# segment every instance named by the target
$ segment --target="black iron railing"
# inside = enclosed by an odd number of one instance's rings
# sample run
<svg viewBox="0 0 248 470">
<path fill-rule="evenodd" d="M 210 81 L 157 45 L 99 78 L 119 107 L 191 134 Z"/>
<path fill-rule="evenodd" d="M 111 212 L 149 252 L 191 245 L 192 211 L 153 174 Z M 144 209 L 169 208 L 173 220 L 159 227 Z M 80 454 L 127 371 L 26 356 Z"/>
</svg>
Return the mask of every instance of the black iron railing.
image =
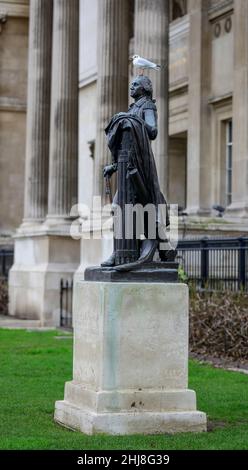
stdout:
<svg viewBox="0 0 248 470">
<path fill-rule="evenodd" d="M 11 249 L 0 249 L 0 277 L 8 278 L 8 274 L 10 269 L 13 264 L 14 256 L 14 251 Z"/>
<path fill-rule="evenodd" d="M 60 282 L 60 326 L 68 329 L 72 329 L 72 310 L 73 288 L 73 280 L 70 281 L 61 279 Z"/>
<path fill-rule="evenodd" d="M 215 239 L 205 238 L 197 240 L 181 240 L 178 245 L 178 261 L 191 283 L 197 288 L 215 290 L 229 290 L 234 291 L 243 290 L 248 291 L 248 238 L 233 238 Z"/>
<path fill-rule="evenodd" d="M 178 253 L 177 260 L 187 276 L 190 282 L 196 289 L 223 290 L 237 291 L 241 290 L 248 291 L 248 238 L 235 238 L 213 239 L 208 238 L 189 240 L 180 240 L 177 247 Z M 60 286 L 60 326 L 68 329 L 72 329 L 72 313 L 73 281 L 61 279 Z"/>
</svg>

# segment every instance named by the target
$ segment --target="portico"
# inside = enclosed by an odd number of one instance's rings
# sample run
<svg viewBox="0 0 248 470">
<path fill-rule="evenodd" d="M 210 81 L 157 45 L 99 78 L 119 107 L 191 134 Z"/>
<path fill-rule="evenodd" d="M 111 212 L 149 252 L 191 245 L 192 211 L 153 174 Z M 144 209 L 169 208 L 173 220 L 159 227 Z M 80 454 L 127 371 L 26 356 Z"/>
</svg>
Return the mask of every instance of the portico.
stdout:
<svg viewBox="0 0 248 470">
<path fill-rule="evenodd" d="M 79 263 L 79 242 L 70 237 L 70 226 L 75 217 L 71 216 L 71 209 L 77 202 L 78 180 L 78 55 L 78 35 L 79 1 L 53 0 L 30 0 L 30 7 L 28 90 L 28 102 L 25 183 L 25 204 L 24 219 L 15 236 L 15 260 L 9 276 L 9 313 L 14 316 L 40 320 L 41 326 L 59 325 L 59 287 L 61 278 L 71 279 Z"/>
</svg>

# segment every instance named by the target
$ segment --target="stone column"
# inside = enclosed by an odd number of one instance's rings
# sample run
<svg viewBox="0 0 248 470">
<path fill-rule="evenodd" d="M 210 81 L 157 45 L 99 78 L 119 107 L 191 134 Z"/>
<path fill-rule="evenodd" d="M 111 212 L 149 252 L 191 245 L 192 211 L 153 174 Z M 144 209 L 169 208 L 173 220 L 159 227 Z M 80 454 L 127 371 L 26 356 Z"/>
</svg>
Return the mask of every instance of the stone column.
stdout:
<svg viewBox="0 0 248 470">
<path fill-rule="evenodd" d="M 211 31 L 208 15 L 209 0 L 189 0 L 188 7 L 190 18 L 189 47 L 189 97 L 188 101 L 189 105 L 188 142 L 187 179 L 187 212 L 190 214 L 197 214 L 208 215 L 211 204 L 211 174 L 210 151 L 210 112 L 208 101 L 210 89 Z"/>
<path fill-rule="evenodd" d="M 232 203 L 227 209 L 227 216 L 248 218 L 248 130 L 247 126 L 248 118 L 248 4 L 247 0 L 235 0 L 234 7 L 234 78 L 233 101 L 233 160 L 232 183 Z"/>
<path fill-rule="evenodd" d="M 154 154 L 155 158 L 162 191 L 167 195 L 168 187 L 168 84 L 169 42 L 169 1 L 159 0 L 154 1 L 148 0 L 135 0 L 135 7 L 134 48 L 134 53 L 151 60 L 163 66 L 162 71 L 149 71 L 144 73 L 152 80 L 154 91 L 154 97 L 157 101 L 158 115 L 158 136 L 153 144 Z"/>
<path fill-rule="evenodd" d="M 32 319 L 37 321 L 37 325 L 44 326 L 58 326 L 60 321 L 60 296 L 59 292 L 61 278 L 70 283 L 78 266 L 80 258 L 80 248 L 79 241 L 72 239 L 69 232 L 70 228 L 70 214 L 71 206 L 77 202 L 78 116 L 78 46 L 79 0 L 53 0 L 53 33 L 51 107 L 49 161 L 48 215 L 45 223 L 34 227 L 21 227 L 15 240 L 15 261 L 9 276 L 9 311 L 10 315 Z M 34 111 L 30 111 L 37 121 L 31 124 L 36 141 L 35 152 L 31 161 L 30 166 L 33 173 L 33 192 L 37 191 L 39 195 L 38 202 L 43 197 L 47 199 L 46 183 L 48 156 L 49 116 L 45 113 L 47 100 L 42 101 L 42 96 L 46 97 L 43 81 L 45 77 L 49 85 L 51 76 L 42 71 L 38 74 L 35 88 L 36 92 L 32 97 L 32 105 L 39 104 L 37 116 L 43 120 L 39 121 Z M 34 47 L 36 51 L 35 59 L 42 64 L 46 64 L 45 52 L 39 53 L 42 44 L 46 47 L 47 37 L 46 33 L 47 21 L 51 21 L 51 16 L 46 17 L 47 8 L 51 9 L 52 0 L 32 0 L 30 5 L 36 9 L 35 21 L 31 22 L 31 31 L 34 35 Z M 46 24 L 43 34 L 35 32 L 40 29 L 41 16 Z M 46 146 L 39 148 L 44 132 L 46 128 Z M 42 188 L 40 181 L 41 176 L 44 183 Z M 43 216 L 48 212 L 43 209 Z M 31 78 L 33 73 L 30 69 Z"/>
<path fill-rule="evenodd" d="M 78 153 L 78 57 L 79 35 L 79 0 L 54 0 L 53 43 L 52 68 L 52 98 L 51 103 L 50 142 L 49 181 L 48 216 L 48 221 L 52 219 L 61 220 L 68 218 L 72 205 L 77 203 L 77 175 Z"/>
<path fill-rule="evenodd" d="M 102 171 L 104 166 L 110 161 L 110 155 L 107 146 L 104 130 L 113 114 L 127 110 L 128 104 L 128 62 L 129 40 L 129 3 L 125 0 L 101 0 L 98 4 L 98 68 L 97 91 L 97 124 L 96 141 L 95 162 L 94 195 L 104 195 L 104 184 Z"/>
<path fill-rule="evenodd" d="M 49 127 L 50 105 L 51 63 L 52 27 L 52 14 L 53 2 L 50 0 L 30 0 L 29 48 L 28 81 L 27 118 L 26 163 L 25 188 L 25 199 L 24 222 L 40 222 L 45 218 L 47 211 L 48 164 L 49 156 Z"/>
</svg>

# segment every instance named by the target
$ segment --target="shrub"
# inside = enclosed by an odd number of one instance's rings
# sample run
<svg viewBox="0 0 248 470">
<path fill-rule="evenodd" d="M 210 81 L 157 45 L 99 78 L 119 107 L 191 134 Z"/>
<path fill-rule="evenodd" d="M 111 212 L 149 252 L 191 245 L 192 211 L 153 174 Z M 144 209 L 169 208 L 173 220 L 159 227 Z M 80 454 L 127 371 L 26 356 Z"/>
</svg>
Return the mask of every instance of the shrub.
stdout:
<svg viewBox="0 0 248 470">
<path fill-rule="evenodd" d="M 4 278 L 0 278 L 0 314 L 4 314 L 7 315 L 8 311 L 8 287 L 7 280 Z"/>
<path fill-rule="evenodd" d="M 192 352 L 211 355 L 216 357 L 225 356 L 235 359 L 248 359 L 248 294 L 241 292 L 236 293 L 230 292 L 196 292 L 191 289 L 190 298 L 190 347 Z"/>
</svg>

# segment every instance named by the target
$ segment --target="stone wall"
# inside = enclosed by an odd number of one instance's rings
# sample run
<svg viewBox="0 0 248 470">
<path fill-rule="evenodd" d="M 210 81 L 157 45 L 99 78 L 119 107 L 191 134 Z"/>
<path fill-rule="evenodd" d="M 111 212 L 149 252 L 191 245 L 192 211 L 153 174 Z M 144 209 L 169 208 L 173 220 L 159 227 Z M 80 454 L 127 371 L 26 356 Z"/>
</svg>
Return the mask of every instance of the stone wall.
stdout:
<svg viewBox="0 0 248 470">
<path fill-rule="evenodd" d="M 25 147 L 26 125 L 26 99 L 27 77 L 28 39 L 28 0 L 18 1 L 19 2 L 10 1 L 4 2 L 0 1 L 0 11 L 2 15 L 6 15 L 6 22 L 1 24 L 0 39 L 1 43 L 0 54 L 1 71 L 0 74 L 0 233 L 10 233 L 20 224 L 23 217 L 24 190 Z"/>
</svg>

